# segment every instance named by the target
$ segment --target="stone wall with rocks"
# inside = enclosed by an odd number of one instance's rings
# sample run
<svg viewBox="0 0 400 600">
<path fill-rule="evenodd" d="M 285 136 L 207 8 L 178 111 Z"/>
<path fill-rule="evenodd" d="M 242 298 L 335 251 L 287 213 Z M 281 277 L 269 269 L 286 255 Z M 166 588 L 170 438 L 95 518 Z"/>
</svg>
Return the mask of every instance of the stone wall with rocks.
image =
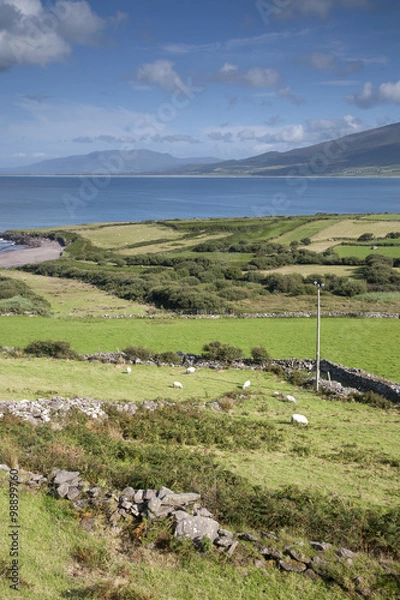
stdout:
<svg viewBox="0 0 400 600">
<path fill-rule="evenodd" d="M 111 402 L 85 397 L 64 398 L 57 396 L 49 400 L 40 398 L 35 401 L 26 400 L 16 401 L 4 401 L 0 402 L 0 419 L 8 412 L 29 422 L 34 425 L 38 425 L 55 420 L 62 423 L 63 419 L 70 410 L 74 409 L 79 411 L 94 419 L 99 419 L 108 418 L 107 413 L 103 410 L 106 406 L 110 406 Z M 126 412 L 133 416 L 140 407 L 154 412 L 158 407 L 175 404 L 167 401 L 144 401 L 140 403 L 128 402 L 123 404 L 119 403 L 111 403 L 117 410 Z"/>
<path fill-rule="evenodd" d="M 372 391 L 396 403 L 400 403 L 400 384 L 377 376 L 360 369 L 346 367 L 327 360 L 322 359 L 320 365 L 321 375 L 329 376 L 333 384 L 331 387 L 326 381 L 325 387 L 330 387 L 335 388 L 334 382 L 338 382 L 347 389 L 342 389 L 342 393 L 345 395 L 352 391 L 365 392 Z M 284 360 L 273 360 L 272 364 L 282 367 L 287 375 L 296 370 L 311 372 L 315 367 L 315 361 L 310 359 L 286 359 Z"/>
<path fill-rule="evenodd" d="M 200 493 L 191 492 L 177 493 L 166 487 L 158 489 L 135 489 L 129 486 L 120 491 L 91 485 L 82 478 L 79 472 L 56 469 L 46 476 L 25 471 L 19 469 L 19 484 L 41 489 L 59 499 L 67 500 L 78 514 L 82 526 L 88 530 L 92 530 L 96 518 L 104 514 L 109 527 L 116 533 L 122 533 L 124 525 L 129 525 L 133 536 L 142 532 L 141 525 L 166 520 L 169 524 L 171 533 L 177 538 L 192 540 L 194 547 L 201 551 L 208 550 L 210 546 L 218 553 L 225 553 L 230 559 L 238 548 L 239 544 L 249 545 L 252 551 L 246 554 L 257 568 L 262 569 L 269 567 L 304 575 L 315 581 L 322 580 L 330 583 L 334 582 L 343 587 L 343 577 L 339 574 L 336 582 L 335 573 L 339 564 L 342 569 L 356 569 L 359 552 L 342 546 L 337 546 L 325 541 L 294 541 L 290 545 L 273 532 L 262 531 L 255 533 L 247 531 L 234 532 L 224 528 L 210 511 L 202 505 Z M 361 576 L 355 576 L 353 571 L 351 591 L 363 597 L 375 597 Z M 388 567 L 382 560 L 380 564 L 387 576 L 397 580 L 399 576 Z M 0 471 L 10 472 L 10 466 L 1 463 Z"/>
</svg>

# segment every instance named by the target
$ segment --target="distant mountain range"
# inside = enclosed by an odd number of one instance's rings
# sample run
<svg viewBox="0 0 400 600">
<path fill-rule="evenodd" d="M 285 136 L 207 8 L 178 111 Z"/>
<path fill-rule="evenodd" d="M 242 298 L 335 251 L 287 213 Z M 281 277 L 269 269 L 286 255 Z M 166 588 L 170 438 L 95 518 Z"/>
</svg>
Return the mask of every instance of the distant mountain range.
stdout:
<svg viewBox="0 0 400 600">
<path fill-rule="evenodd" d="M 294 177 L 301 176 L 336 175 L 346 176 L 357 175 L 400 175 L 400 123 L 396 123 L 303 148 L 294 149 L 286 152 L 269 152 L 242 160 L 231 160 L 207 165 L 189 166 L 175 170 L 175 174 L 198 175 L 226 175 L 285 176 L 290 175 Z"/>
<path fill-rule="evenodd" d="M 146 174 L 224 176 L 312 176 L 335 175 L 346 176 L 363 175 L 380 176 L 400 175 L 400 122 L 310 146 L 283 152 L 273 151 L 241 160 L 222 161 L 212 157 L 204 157 L 181 159 L 166 153 L 160 153 L 147 150 L 122 151 L 114 150 L 47 160 L 23 167 L 0 170 L 0 174 L 31 175 L 76 175 L 91 174 L 106 175 L 110 174 L 121 175 Z"/>
<path fill-rule="evenodd" d="M 84 155 L 75 155 L 62 158 L 51 159 L 25 166 L 7 169 L 0 169 L 0 174 L 27 175 L 78 175 L 89 174 L 108 175 L 154 173 L 162 172 L 186 166 L 194 163 L 198 165 L 219 162 L 221 159 L 210 157 L 184 158 L 177 158 L 167 153 L 161 153 L 142 149 L 129 151 L 111 150 L 94 152 Z"/>
</svg>

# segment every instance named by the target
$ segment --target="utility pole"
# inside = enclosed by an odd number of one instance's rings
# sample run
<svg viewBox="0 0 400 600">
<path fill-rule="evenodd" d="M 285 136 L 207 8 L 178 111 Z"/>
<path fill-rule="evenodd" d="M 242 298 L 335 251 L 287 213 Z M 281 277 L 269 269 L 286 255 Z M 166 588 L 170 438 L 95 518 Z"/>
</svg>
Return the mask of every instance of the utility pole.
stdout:
<svg viewBox="0 0 400 600">
<path fill-rule="evenodd" d="M 316 348 L 316 391 L 319 392 L 320 368 L 320 331 L 321 327 L 320 302 L 320 294 L 321 290 L 324 286 L 324 284 L 316 281 L 314 281 L 314 284 L 317 288 L 317 325 Z"/>
</svg>

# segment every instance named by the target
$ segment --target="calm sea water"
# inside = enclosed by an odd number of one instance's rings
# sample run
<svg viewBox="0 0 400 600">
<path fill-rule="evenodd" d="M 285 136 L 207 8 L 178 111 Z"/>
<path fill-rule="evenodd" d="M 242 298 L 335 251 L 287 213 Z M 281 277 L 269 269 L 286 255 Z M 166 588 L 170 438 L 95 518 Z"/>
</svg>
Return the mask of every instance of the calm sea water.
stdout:
<svg viewBox="0 0 400 600">
<path fill-rule="evenodd" d="M 268 178 L 201 178 L 127 177 L 109 178 L 79 177 L 12 177 L 0 176 L 0 231 L 21 228 L 50 227 L 97 222 L 113 222 L 179 218 L 195 218 L 244 216 L 311 215 L 319 212 L 334 213 L 355 213 L 388 212 L 395 213 L 400 211 L 400 179 L 392 178 L 365 179 L 361 178 L 312 178 L 306 179 Z"/>
</svg>

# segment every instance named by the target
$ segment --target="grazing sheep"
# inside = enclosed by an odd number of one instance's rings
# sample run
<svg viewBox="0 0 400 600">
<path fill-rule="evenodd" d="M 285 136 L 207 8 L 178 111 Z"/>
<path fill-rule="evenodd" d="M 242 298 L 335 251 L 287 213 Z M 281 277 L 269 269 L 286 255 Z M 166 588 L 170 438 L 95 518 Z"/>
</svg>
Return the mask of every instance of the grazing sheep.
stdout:
<svg viewBox="0 0 400 600">
<path fill-rule="evenodd" d="M 308 420 L 305 416 L 298 414 L 293 414 L 291 418 L 291 423 L 294 424 L 301 424 L 308 425 Z"/>
<path fill-rule="evenodd" d="M 189 374 L 195 373 L 196 370 L 195 367 L 191 366 L 186 369 L 186 373 Z"/>
<path fill-rule="evenodd" d="M 294 396 L 290 395 L 286 395 L 284 399 L 287 402 L 296 403 L 296 400 Z"/>
<path fill-rule="evenodd" d="M 245 382 L 242 387 L 243 390 L 248 389 L 246 388 L 250 387 L 251 383 L 250 380 L 249 380 L 245 381 Z"/>
<path fill-rule="evenodd" d="M 173 381 L 173 388 L 182 389 L 183 389 L 183 385 L 179 382 L 175 381 L 174 383 Z"/>
<path fill-rule="evenodd" d="M 131 367 L 127 366 L 126 369 L 126 373 L 129 374 L 131 373 Z"/>
</svg>

